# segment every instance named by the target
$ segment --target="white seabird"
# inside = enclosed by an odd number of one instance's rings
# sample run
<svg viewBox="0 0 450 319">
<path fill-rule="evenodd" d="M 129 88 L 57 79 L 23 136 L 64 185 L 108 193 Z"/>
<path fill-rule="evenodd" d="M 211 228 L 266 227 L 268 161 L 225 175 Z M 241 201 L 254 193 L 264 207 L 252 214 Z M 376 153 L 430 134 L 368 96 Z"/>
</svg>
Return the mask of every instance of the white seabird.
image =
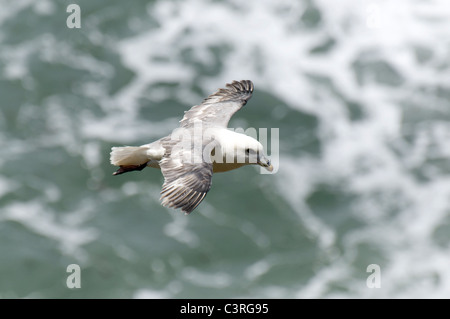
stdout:
<svg viewBox="0 0 450 319">
<path fill-rule="evenodd" d="M 213 173 L 229 171 L 250 164 L 257 164 L 272 172 L 273 168 L 269 160 L 265 157 L 262 144 L 254 138 L 227 129 L 228 123 L 233 114 L 246 104 L 251 97 L 254 88 L 252 82 L 248 80 L 232 82 L 208 97 L 199 105 L 193 107 L 186 112 L 180 123 L 180 127 L 174 130 L 171 135 L 162 138 L 152 143 L 136 147 L 130 146 L 112 148 L 110 160 L 112 165 L 121 166 L 114 175 L 136 170 L 141 170 L 148 166 L 161 169 L 165 180 L 162 188 L 160 200 L 165 207 L 179 208 L 189 215 L 203 200 L 210 188 Z"/>
</svg>

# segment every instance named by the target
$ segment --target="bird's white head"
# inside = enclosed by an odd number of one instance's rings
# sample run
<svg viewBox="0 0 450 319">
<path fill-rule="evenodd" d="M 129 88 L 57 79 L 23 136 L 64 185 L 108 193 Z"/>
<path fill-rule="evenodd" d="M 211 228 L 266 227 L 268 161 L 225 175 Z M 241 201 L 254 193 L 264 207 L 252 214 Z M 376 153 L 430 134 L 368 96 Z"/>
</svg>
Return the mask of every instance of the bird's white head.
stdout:
<svg viewBox="0 0 450 319">
<path fill-rule="evenodd" d="M 232 138 L 228 137 L 225 143 L 221 143 L 224 155 L 224 160 L 229 163 L 231 162 L 240 164 L 245 165 L 252 164 L 256 164 L 266 168 L 270 173 L 273 169 L 270 160 L 265 157 L 263 145 L 259 141 L 252 137 L 238 133 L 232 132 Z"/>
</svg>

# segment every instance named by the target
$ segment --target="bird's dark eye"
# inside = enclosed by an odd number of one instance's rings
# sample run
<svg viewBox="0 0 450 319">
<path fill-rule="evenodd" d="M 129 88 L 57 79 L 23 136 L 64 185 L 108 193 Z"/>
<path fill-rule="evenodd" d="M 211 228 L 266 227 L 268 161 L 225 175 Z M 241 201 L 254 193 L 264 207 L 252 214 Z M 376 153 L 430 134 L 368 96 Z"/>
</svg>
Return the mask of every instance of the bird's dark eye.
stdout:
<svg viewBox="0 0 450 319">
<path fill-rule="evenodd" d="M 251 149 L 246 148 L 248 149 L 245 150 L 246 154 L 249 154 L 250 150 Z"/>
</svg>

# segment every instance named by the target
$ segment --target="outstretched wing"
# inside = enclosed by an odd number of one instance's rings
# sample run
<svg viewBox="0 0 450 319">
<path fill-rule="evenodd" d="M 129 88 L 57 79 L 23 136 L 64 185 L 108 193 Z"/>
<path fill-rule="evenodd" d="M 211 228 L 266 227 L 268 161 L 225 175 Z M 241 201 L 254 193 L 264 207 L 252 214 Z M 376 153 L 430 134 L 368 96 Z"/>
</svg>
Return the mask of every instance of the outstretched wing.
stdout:
<svg viewBox="0 0 450 319">
<path fill-rule="evenodd" d="M 254 88 L 253 83 L 249 80 L 243 80 L 241 81 L 234 81 L 230 84 L 226 84 L 226 88 L 222 88 L 213 94 L 209 96 L 199 105 L 193 107 L 188 111 L 186 111 L 184 116 L 179 125 L 186 128 L 192 126 L 195 121 L 202 121 L 202 125 L 219 126 L 226 128 L 231 117 L 243 106 L 244 106 L 251 97 Z"/>
<path fill-rule="evenodd" d="M 202 160 L 202 155 L 196 157 L 193 149 L 185 150 L 187 149 L 177 148 L 177 145 L 173 145 L 166 148 L 168 151 L 159 163 L 163 175 L 165 179 L 162 189 L 160 199 L 163 206 L 174 208 L 179 208 L 187 214 L 191 213 L 202 201 L 211 187 L 213 168 L 212 163 L 207 163 Z"/>
</svg>

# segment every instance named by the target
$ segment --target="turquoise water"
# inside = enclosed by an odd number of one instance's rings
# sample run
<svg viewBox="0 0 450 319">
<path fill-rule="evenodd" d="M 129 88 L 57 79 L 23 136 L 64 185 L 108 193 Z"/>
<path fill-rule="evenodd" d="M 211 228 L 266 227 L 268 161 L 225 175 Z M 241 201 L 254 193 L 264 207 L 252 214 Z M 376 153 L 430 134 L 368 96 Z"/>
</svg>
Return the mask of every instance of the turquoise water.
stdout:
<svg viewBox="0 0 450 319">
<path fill-rule="evenodd" d="M 393 298 L 448 297 L 450 293 L 450 164 L 450 85 L 450 5 L 445 1 L 336 1 L 328 0 L 251 2 L 199 0 L 175 1 L 76 1 L 81 9 L 81 29 L 69 29 L 66 25 L 68 1 L 5 1 L 0 1 L 0 147 L 0 298 Z M 250 78 L 256 87 L 251 101 L 230 121 L 230 128 L 280 128 L 279 169 L 275 175 L 263 175 L 253 166 L 214 176 L 212 189 L 199 207 L 189 216 L 160 206 L 159 193 L 164 179 L 158 170 L 149 169 L 113 177 L 114 168 L 108 163 L 111 146 L 145 144 L 171 133 L 186 110 L 229 81 Z M 81 288 L 68 289 L 66 282 L 69 264 L 81 266 Z M 366 283 L 370 263 L 381 266 L 381 288 L 369 289 Z"/>
</svg>

